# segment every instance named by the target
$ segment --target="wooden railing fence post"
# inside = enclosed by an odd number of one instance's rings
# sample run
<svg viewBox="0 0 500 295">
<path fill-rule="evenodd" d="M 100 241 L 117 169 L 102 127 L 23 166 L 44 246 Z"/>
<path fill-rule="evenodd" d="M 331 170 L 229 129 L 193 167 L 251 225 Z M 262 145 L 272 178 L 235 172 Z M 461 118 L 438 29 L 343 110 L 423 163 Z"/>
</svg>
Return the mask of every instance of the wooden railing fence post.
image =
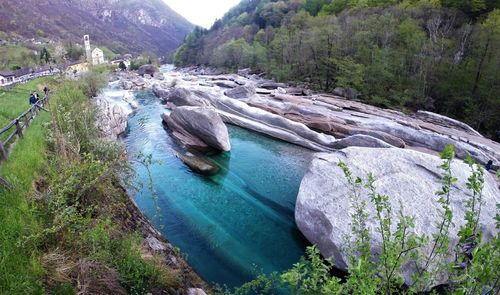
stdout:
<svg viewBox="0 0 500 295">
<path fill-rule="evenodd" d="M 30 122 L 30 121 L 34 119 L 36 115 L 36 110 L 34 110 L 33 106 L 31 109 L 31 117 L 28 119 L 27 120 L 26 126 L 29 126 Z"/>
<path fill-rule="evenodd" d="M 0 160 L 6 161 L 8 159 L 8 155 L 5 149 L 3 142 L 0 139 Z"/>
<path fill-rule="evenodd" d="M 16 132 L 20 139 L 21 138 L 23 137 L 22 130 L 22 125 L 21 127 L 19 119 L 16 119 L 15 126 L 16 124 Z"/>
</svg>

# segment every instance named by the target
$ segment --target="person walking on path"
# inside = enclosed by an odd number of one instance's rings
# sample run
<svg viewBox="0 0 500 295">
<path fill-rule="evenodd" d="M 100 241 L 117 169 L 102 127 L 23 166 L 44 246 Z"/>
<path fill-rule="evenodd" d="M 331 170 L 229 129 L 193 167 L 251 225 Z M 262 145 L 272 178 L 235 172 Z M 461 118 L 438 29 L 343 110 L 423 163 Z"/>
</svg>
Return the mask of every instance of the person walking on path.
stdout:
<svg viewBox="0 0 500 295">
<path fill-rule="evenodd" d="M 37 103 L 37 99 L 35 95 L 35 92 L 32 92 L 29 98 L 29 104 L 32 105 L 36 104 Z"/>
<path fill-rule="evenodd" d="M 43 90 L 45 94 L 45 96 L 47 96 L 49 91 L 49 89 L 46 85 Z"/>
</svg>

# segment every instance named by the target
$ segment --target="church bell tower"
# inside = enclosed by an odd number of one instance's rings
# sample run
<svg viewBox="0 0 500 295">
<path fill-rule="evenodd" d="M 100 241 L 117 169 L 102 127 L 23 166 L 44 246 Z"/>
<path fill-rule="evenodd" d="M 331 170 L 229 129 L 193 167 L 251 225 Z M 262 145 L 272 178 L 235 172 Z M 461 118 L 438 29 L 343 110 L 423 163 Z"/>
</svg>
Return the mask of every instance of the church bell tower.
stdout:
<svg viewBox="0 0 500 295">
<path fill-rule="evenodd" d="M 92 59 L 91 52 L 91 48 L 90 44 L 89 35 L 84 35 L 84 44 L 86 55 L 87 62 L 91 63 Z"/>
</svg>

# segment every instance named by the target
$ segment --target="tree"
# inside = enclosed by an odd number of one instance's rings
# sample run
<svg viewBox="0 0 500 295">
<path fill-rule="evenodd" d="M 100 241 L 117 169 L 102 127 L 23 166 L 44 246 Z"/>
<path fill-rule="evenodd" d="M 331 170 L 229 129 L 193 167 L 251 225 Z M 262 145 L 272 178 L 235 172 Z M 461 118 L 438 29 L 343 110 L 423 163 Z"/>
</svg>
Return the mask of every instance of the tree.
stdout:
<svg viewBox="0 0 500 295">
<path fill-rule="evenodd" d="M 119 69 L 123 71 L 127 69 L 127 67 L 123 61 L 120 61 L 119 65 L 118 66 Z"/>
<path fill-rule="evenodd" d="M 40 61 L 45 63 L 45 64 L 49 62 L 51 58 L 51 56 L 47 49 L 44 47 L 43 47 L 40 53 Z"/>
<path fill-rule="evenodd" d="M 71 42 L 70 42 L 66 49 L 67 53 L 66 54 L 66 58 L 73 61 L 78 60 L 83 56 L 83 48 L 80 46 L 76 46 Z"/>
<path fill-rule="evenodd" d="M 63 61 L 67 54 L 67 51 L 63 45 L 63 44 L 60 43 L 56 45 L 55 48 L 54 55 L 56 64 L 57 63 L 59 63 Z"/>
</svg>

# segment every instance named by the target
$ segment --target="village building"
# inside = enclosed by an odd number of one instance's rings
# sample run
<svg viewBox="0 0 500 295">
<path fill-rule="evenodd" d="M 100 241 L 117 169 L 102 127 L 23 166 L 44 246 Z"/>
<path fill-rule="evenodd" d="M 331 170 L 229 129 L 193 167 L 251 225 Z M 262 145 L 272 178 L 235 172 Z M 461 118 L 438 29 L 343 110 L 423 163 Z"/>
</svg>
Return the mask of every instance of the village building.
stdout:
<svg viewBox="0 0 500 295">
<path fill-rule="evenodd" d="M 92 64 L 95 65 L 104 64 L 105 62 L 104 58 L 104 54 L 102 50 L 98 48 L 95 48 L 92 52 Z"/>
<path fill-rule="evenodd" d="M 50 76 L 60 71 L 58 69 L 54 69 L 52 66 L 46 65 L 34 69 L 33 78 L 36 78 L 46 76 Z"/>
<path fill-rule="evenodd" d="M 86 62 L 75 61 L 73 62 L 69 62 L 63 65 L 63 71 L 67 74 L 76 74 L 86 72 L 88 71 L 88 63 Z"/>
<path fill-rule="evenodd" d="M 32 68 L 22 68 L 14 71 L 16 83 L 24 83 L 30 80 L 34 77 L 34 72 L 36 71 Z"/>
<path fill-rule="evenodd" d="M 0 71 L 0 86 L 6 86 L 15 83 L 15 74 L 11 71 Z"/>
</svg>

